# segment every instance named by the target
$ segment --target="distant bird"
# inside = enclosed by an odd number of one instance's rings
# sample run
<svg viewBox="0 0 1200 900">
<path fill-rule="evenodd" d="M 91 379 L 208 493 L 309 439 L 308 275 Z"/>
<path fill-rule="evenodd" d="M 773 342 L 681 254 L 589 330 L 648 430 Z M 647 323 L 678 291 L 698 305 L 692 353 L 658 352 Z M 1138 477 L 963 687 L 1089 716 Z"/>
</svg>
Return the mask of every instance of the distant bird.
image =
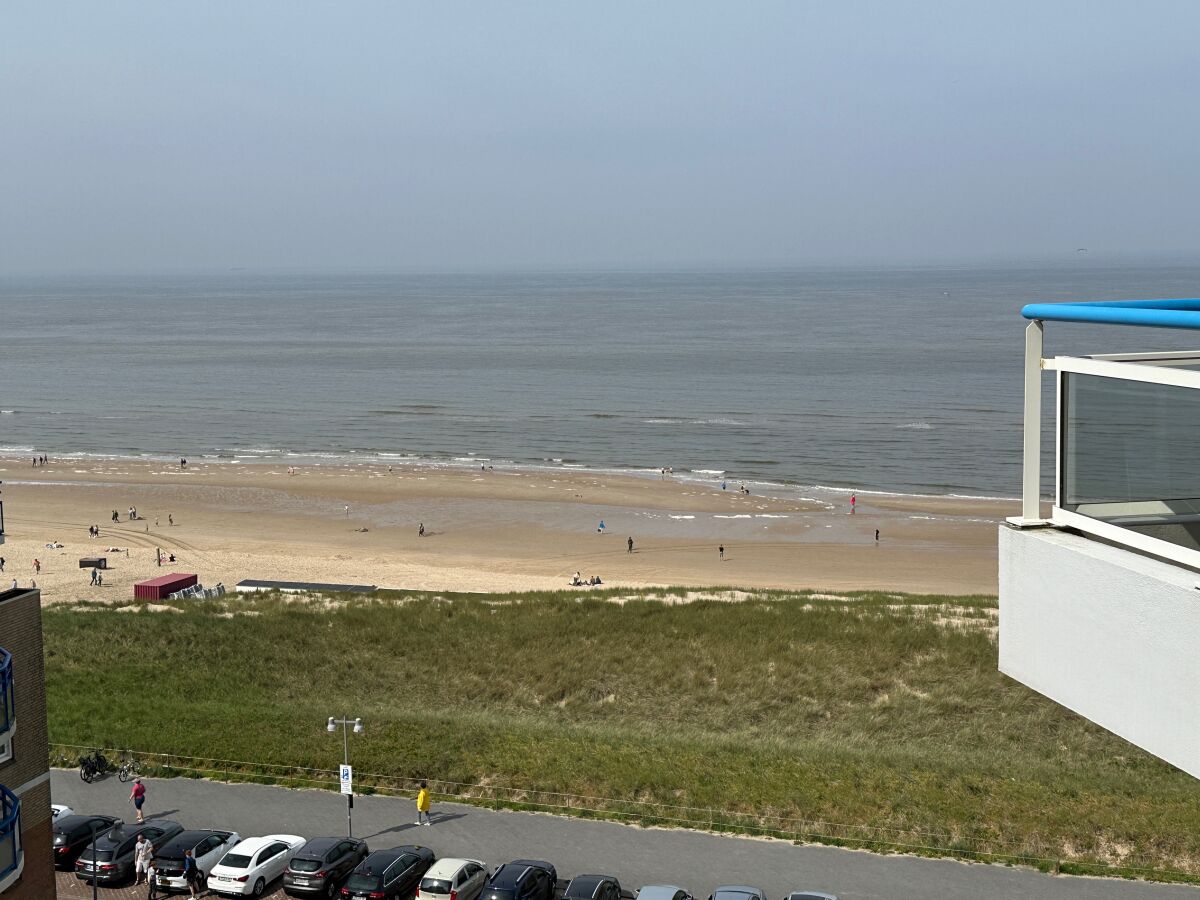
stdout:
<svg viewBox="0 0 1200 900">
<path fill-rule="evenodd" d="M 1088 248 L 1084 248 L 1080 247 L 1082 248 L 1077 248 L 1075 252 L 1080 253 L 1084 253 L 1088 252 Z"/>
</svg>

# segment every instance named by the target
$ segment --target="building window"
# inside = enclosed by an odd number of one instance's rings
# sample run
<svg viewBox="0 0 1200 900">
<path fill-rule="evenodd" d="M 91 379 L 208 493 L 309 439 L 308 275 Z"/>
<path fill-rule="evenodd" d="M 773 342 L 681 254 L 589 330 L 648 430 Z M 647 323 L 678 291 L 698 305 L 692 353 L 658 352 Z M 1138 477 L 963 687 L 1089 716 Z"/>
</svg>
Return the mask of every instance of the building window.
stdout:
<svg viewBox="0 0 1200 900">
<path fill-rule="evenodd" d="M 14 692 L 12 672 L 12 656 L 5 650 L 0 647 L 0 763 L 6 762 L 12 758 L 12 740 L 16 725 Z"/>
</svg>

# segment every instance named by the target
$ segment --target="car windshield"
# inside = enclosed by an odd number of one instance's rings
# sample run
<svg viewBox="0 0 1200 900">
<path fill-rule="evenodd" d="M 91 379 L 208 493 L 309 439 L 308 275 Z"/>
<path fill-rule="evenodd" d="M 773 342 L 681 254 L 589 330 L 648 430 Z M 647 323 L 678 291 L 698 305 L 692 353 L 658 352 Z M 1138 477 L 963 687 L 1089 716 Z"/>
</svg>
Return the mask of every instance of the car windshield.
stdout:
<svg viewBox="0 0 1200 900">
<path fill-rule="evenodd" d="M 320 860 L 308 859 L 296 859 L 291 863 L 291 867 L 294 871 L 301 872 L 314 872 L 319 870 L 320 866 Z"/>
<path fill-rule="evenodd" d="M 379 876 L 356 873 L 349 878 L 344 887 L 350 891 L 373 891 L 382 888 L 382 880 Z"/>
<path fill-rule="evenodd" d="M 451 883 L 447 880 L 432 878 L 424 878 L 420 885 L 420 891 L 441 894 L 449 894 L 451 891 Z"/>
<path fill-rule="evenodd" d="M 249 867 L 252 857 L 231 852 L 226 854 L 220 861 L 219 865 L 229 868 L 242 869 Z"/>
</svg>

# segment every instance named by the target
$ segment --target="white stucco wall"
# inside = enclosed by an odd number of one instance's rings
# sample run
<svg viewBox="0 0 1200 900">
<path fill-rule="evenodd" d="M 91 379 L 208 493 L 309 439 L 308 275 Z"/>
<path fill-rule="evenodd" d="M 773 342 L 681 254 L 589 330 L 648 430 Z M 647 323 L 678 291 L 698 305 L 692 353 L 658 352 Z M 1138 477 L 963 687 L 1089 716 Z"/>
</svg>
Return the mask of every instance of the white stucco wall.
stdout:
<svg viewBox="0 0 1200 900">
<path fill-rule="evenodd" d="M 1000 603 L 999 670 L 1195 776 L 1200 778 L 1200 589 L 1199 573 L 1051 528 L 1020 530 L 1004 525 L 999 530 L 999 594 Z"/>
</svg>

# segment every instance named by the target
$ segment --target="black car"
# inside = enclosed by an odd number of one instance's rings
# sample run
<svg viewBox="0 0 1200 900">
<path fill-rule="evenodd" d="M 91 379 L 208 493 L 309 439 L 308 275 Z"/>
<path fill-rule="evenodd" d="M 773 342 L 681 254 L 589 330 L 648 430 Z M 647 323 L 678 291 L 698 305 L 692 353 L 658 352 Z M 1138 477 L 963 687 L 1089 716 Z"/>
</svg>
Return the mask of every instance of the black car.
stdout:
<svg viewBox="0 0 1200 900">
<path fill-rule="evenodd" d="M 413 897 L 425 872 L 437 861 L 434 852 L 425 846 L 405 845 L 391 849 L 372 852 L 359 864 L 341 889 L 341 897 L 367 900 L 406 900 Z"/>
<path fill-rule="evenodd" d="M 54 863 L 57 868 L 70 869 L 81 852 L 89 846 L 94 832 L 98 837 L 105 834 L 119 820 L 114 817 L 98 815 L 70 815 L 55 821 L 52 826 L 52 842 Z"/>
<path fill-rule="evenodd" d="M 570 881 L 563 896 L 565 900 L 624 900 L 628 900 L 633 896 L 631 892 L 623 891 L 616 876 L 600 875 L 578 875 Z"/>
<path fill-rule="evenodd" d="M 318 896 L 333 897 L 358 864 L 369 854 L 369 848 L 365 842 L 351 838 L 318 838 L 311 840 L 290 859 L 283 876 L 283 887 L 286 894 L 293 897 L 311 897 Z"/>
<path fill-rule="evenodd" d="M 143 833 L 156 850 L 184 829 L 179 823 L 158 820 L 152 822 L 127 824 L 119 821 L 102 837 L 97 840 L 95 856 L 97 863 L 93 873 L 93 853 L 91 847 L 77 858 L 75 865 L 76 876 L 82 879 L 107 884 L 119 883 L 131 877 L 134 871 L 134 854 L 137 837 Z"/>
<path fill-rule="evenodd" d="M 188 890 L 188 886 L 184 876 L 185 854 L 190 851 L 197 867 L 199 884 L 204 884 L 208 874 L 226 852 L 241 840 L 235 832 L 206 829 L 183 831 L 155 850 L 156 886 L 165 893 Z"/>
<path fill-rule="evenodd" d="M 553 900 L 558 877 L 554 866 L 547 862 L 534 860 L 516 860 L 499 867 L 488 880 L 480 896 L 480 900 Z"/>
</svg>

